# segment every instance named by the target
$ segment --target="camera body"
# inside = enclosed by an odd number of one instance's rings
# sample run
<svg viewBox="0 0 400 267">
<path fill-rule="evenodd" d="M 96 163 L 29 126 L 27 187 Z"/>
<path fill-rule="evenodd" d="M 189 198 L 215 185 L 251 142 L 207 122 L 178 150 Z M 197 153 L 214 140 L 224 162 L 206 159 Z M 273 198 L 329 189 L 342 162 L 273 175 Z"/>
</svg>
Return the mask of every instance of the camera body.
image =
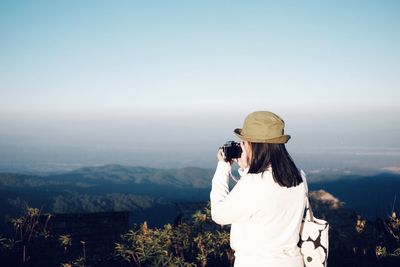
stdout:
<svg viewBox="0 0 400 267">
<path fill-rule="evenodd" d="M 240 158 L 242 153 L 242 149 L 241 148 L 240 143 L 232 141 L 227 141 L 221 148 L 223 151 L 225 157 L 225 161 L 230 161 L 233 159 Z"/>
</svg>

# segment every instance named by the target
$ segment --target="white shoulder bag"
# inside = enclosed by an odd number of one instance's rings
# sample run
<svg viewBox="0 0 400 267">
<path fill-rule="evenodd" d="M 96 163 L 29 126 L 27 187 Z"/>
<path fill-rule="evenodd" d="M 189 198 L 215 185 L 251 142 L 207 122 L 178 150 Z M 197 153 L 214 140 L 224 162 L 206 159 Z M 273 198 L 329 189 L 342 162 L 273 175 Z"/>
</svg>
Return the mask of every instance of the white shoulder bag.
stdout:
<svg viewBox="0 0 400 267">
<path fill-rule="evenodd" d="M 306 192 L 305 196 L 306 200 L 306 204 L 305 215 L 303 219 L 302 224 L 300 231 L 300 238 L 299 245 L 301 253 L 303 257 L 304 263 L 306 267 L 313 267 L 318 266 L 322 267 L 327 266 L 328 253 L 329 247 L 329 238 L 328 234 L 329 228 L 329 223 L 324 220 L 315 218 L 313 214 L 308 195 L 308 188 L 307 183 L 304 172 L 301 173 Z"/>
</svg>

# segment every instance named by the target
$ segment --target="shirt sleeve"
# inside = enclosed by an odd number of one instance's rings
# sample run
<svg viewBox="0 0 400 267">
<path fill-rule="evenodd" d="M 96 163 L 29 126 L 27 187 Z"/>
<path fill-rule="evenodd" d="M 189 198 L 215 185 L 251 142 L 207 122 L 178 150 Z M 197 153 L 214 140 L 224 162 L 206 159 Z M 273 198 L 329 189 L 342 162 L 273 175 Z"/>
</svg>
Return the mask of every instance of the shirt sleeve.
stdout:
<svg viewBox="0 0 400 267">
<path fill-rule="evenodd" d="M 219 161 L 212 182 L 212 186 L 210 195 L 211 205 L 211 215 L 213 220 L 218 224 L 225 225 L 240 221 L 247 218 L 248 216 L 249 205 L 248 205 L 251 195 L 249 189 L 248 182 L 242 177 L 231 191 L 229 191 L 229 179 L 231 168 L 230 163 Z"/>
</svg>

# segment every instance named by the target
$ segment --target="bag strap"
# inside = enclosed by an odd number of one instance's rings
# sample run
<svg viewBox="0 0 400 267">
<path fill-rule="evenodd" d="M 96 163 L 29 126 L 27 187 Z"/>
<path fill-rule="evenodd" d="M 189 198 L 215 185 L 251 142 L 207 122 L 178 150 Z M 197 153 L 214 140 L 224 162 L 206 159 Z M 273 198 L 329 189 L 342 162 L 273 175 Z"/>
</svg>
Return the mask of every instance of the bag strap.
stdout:
<svg viewBox="0 0 400 267">
<path fill-rule="evenodd" d="M 305 193 L 306 207 L 306 219 L 308 219 L 313 222 L 314 222 L 314 217 L 311 205 L 310 204 L 308 190 L 308 186 L 306 178 L 306 176 L 303 170 L 301 170 L 301 177 L 302 177 L 305 189 Z M 307 218 L 308 217 L 310 218 Z"/>
</svg>

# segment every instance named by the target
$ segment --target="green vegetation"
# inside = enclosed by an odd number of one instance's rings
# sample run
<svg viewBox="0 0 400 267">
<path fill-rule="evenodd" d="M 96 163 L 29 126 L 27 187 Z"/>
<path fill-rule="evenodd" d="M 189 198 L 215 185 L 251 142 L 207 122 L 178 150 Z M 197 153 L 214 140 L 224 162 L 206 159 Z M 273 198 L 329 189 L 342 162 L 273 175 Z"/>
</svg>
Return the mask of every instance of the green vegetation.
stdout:
<svg viewBox="0 0 400 267">
<path fill-rule="evenodd" d="M 47 225 L 52 215 L 47 215 L 47 218 L 44 223 L 39 222 L 39 217 L 40 219 L 41 214 L 40 210 L 36 208 L 27 207 L 25 213 L 20 217 L 13 220 L 12 221 L 16 234 L 17 239 L 16 240 L 16 244 L 22 247 L 22 262 L 26 262 L 28 257 L 27 253 L 28 247 L 33 238 L 36 238 L 40 236 L 44 236 L 46 238 L 50 235 L 47 229 Z"/>
<path fill-rule="evenodd" d="M 26 208 L 21 216 L 17 218 L 11 220 L 11 222 L 15 231 L 14 239 L 4 238 L 0 238 L 0 250 L 3 254 L 8 256 L 13 255 L 19 258 L 21 263 L 24 264 L 29 260 L 30 248 L 31 243 L 34 239 L 43 238 L 45 239 L 49 237 L 49 232 L 47 228 L 48 223 L 51 218 L 51 214 L 42 214 L 39 209 L 30 207 L 26 207 Z M 14 253 L 9 253 L 13 250 Z"/>
<path fill-rule="evenodd" d="M 232 266 L 234 257 L 229 245 L 229 228 L 216 225 L 211 220 L 209 206 L 204 209 L 195 213 L 190 221 L 181 221 L 175 225 L 167 224 L 161 228 L 149 228 L 146 222 L 122 235 L 120 241 L 115 244 L 115 252 L 112 256 L 115 262 L 122 261 L 132 266 Z M 35 249 L 29 249 L 29 245 L 34 241 L 46 242 L 53 235 L 47 230 L 47 225 L 53 216 L 49 214 L 44 215 L 36 208 L 27 207 L 21 216 L 12 220 L 15 231 L 15 238 L 6 238 L 0 235 L 0 262 L 7 263 L 16 266 L 36 266 L 30 264 L 30 254 L 35 253 Z M 67 261 L 60 259 L 60 267 L 72 267 L 95 266 L 95 261 L 90 255 L 86 256 L 85 241 L 80 241 L 82 248 L 81 256 L 71 260 L 68 254 L 73 241 L 69 233 L 56 237 L 59 246 L 63 251 L 64 257 Z"/>
<path fill-rule="evenodd" d="M 203 211 L 199 211 L 194 214 L 192 222 L 183 222 L 177 226 L 173 226 L 169 224 L 160 229 L 156 228 L 152 229 L 148 228 L 147 223 L 143 223 L 137 230 L 132 230 L 122 236 L 122 242 L 116 244 L 116 249 L 117 255 L 134 266 L 203 266 L 233 266 L 233 252 L 229 246 L 229 235 L 228 228 L 222 228 L 211 222 L 210 210 L 207 206 Z"/>
<path fill-rule="evenodd" d="M 398 218 L 396 213 L 394 212 L 393 212 L 389 219 L 390 220 L 385 221 L 384 224 L 385 229 L 397 244 L 397 248 L 393 248 L 393 251 L 388 250 L 385 244 L 376 247 L 376 256 L 379 257 L 400 257 L 400 245 L 399 247 L 400 241 L 400 218 Z"/>
<path fill-rule="evenodd" d="M 212 266 L 233 266 L 234 254 L 229 245 L 229 227 L 221 227 L 212 222 L 210 216 L 210 208 L 207 206 L 193 214 L 190 220 L 177 222 L 175 225 L 167 224 L 160 228 L 150 228 L 145 222 L 121 235 L 120 239 L 115 245 L 114 253 L 107 255 L 102 259 L 95 259 L 90 255 L 86 255 L 86 241 L 80 241 L 81 251 L 79 256 L 74 258 L 68 254 L 74 240 L 69 233 L 55 237 L 59 248 L 64 256 L 59 259 L 58 266 L 65 267 L 81 267 L 96 266 L 103 261 L 108 266 L 175 266 L 179 267 Z M 400 264 L 400 220 L 394 211 L 388 219 L 374 222 L 366 221 L 357 215 L 351 224 L 344 220 L 346 224 L 340 228 L 333 219 L 333 222 L 330 239 L 330 249 L 329 266 L 394 266 Z M 37 251 L 30 246 L 36 242 L 51 242 L 52 233 L 47 227 L 53 216 L 49 214 L 42 214 L 39 209 L 27 207 L 21 216 L 10 221 L 14 227 L 14 237 L 5 237 L 0 234 L 0 265 L 5 266 L 39 266 L 29 261 Z"/>
<path fill-rule="evenodd" d="M 60 264 L 60 267 L 87 267 L 86 260 L 85 241 L 79 241 L 82 245 L 82 250 L 83 254 L 79 257 L 68 262 Z M 60 244 L 64 249 L 66 255 L 67 253 L 68 248 L 72 245 L 72 239 L 70 235 L 68 234 L 64 234 L 66 235 L 60 235 L 58 239 L 60 243 Z"/>
</svg>

